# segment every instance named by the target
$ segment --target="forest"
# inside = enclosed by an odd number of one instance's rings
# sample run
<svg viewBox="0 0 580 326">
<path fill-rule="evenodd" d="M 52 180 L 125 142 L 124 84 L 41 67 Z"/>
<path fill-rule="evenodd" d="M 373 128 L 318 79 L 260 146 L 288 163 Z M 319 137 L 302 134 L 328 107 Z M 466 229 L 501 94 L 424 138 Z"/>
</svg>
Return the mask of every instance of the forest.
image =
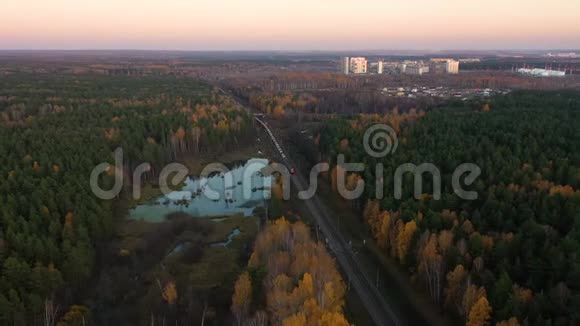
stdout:
<svg viewBox="0 0 580 326">
<path fill-rule="evenodd" d="M 238 103 L 202 81 L 176 76 L 110 76 L 87 74 L 37 74 L 17 73 L 0 78 L 0 325 L 185 324 L 194 321 L 213 325 L 233 322 L 242 325 L 349 325 L 344 313 L 347 287 L 325 246 L 313 240 L 308 226 L 282 218 L 268 223 L 259 233 L 257 218 L 231 217 L 224 225 L 177 216 L 158 226 L 124 222 L 130 200 L 132 170 L 144 161 L 152 165 L 141 179 L 154 190 L 163 164 L 205 156 L 213 158 L 239 148 L 255 136 L 250 115 Z M 315 78 L 305 73 L 267 79 L 254 88 L 228 81 L 236 93 L 277 123 L 314 116 L 316 132 L 308 143 L 311 162 L 328 161 L 333 167 L 326 177 L 332 190 L 337 188 L 337 154 L 345 154 L 346 161 L 385 166 L 384 197 L 376 199 L 374 168 L 348 175 L 347 188 L 352 189 L 360 179 L 366 181 L 364 196 L 349 203 L 383 254 L 397 261 L 440 309 L 468 325 L 580 325 L 580 193 L 580 94 L 570 91 L 517 91 L 498 97 L 464 101 L 392 102 L 365 88 L 377 86 L 378 80 L 337 80 L 330 74 Z M 414 199 L 412 174 L 404 175 L 402 199 L 394 199 L 393 174 L 397 167 L 408 162 L 417 164 L 429 162 L 437 166 L 442 174 L 442 199 L 433 199 L 433 179 L 425 174 L 421 199 Z M 123 166 L 99 177 L 103 189 L 112 185 L 118 173 L 126 177 L 124 190 L 113 200 L 100 200 L 90 191 L 89 176 L 97 163 L 114 163 L 113 153 L 118 147 L 124 150 Z M 362 144 L 364 130 L 375 123 L 387 124 L 396 131 L 399 143 L 396 153 L 380 159 L 367 155 Z M 475 163 L 483 172 L 469 189 L 477 192 L 478 199 L 470 201 L 459 199 L 452 188 L 451 176 L 457 166 L 465 162 Z M 234 227 L 243 233 L 232 252 L 209 246 L 225 237 Z M 160 260 L 176 241 L 188 237 L 196 249 Z M 280 216 L 284 213 L 275 198 L 270 205 L 271 215 Z M 470 85 L 487 85 L 488 80 L 456 81 Z M 119 241 L 118 236 L 138 236 L 138 241 Z M 271 187 L 274 197 L 282 190 L 278 182 Z M 251 255 L 248 246 L 257 232 Z"/>
<path fill-rule="evenodd" d="M 112 201 L 100 200 L 90 191 L 89 178 L 92 169 L 101 162 L 113 163 L 113 151 L 120 146 L 125 152 L 123 171 L 111 169 L 100 180 L 104 188 L 112 183 L 117 172 L 132 175 L 127 172 L 140 163 L 149 162 L 153 168 L 142 177 L 151 181 L 163 164 L 185 156 L 207 152 L 218 153 L 236 146 L 251 134 L 251 119 L 245 110 L 207 85 L 195 80 L 168 76 L 160 77 L 109 77 L 92 75 L 40 74 L 14 74 L 0 78 L 0 325 L 85 325 L 95 318 L 86 299 L 92 292 L 100 271 L 111 253 L 109 241 L 123 215 L 122 204 L 127 196 L 128 190 Z"/>
<path fill-rule="evenodd" d="M 353 207 L 360 208 L 360 218 L 368 226 L 368 231 L 385 254 L 398 261 L 408 271 L 412 281 L 422 286 L 436 305 L 470 325 L 575 325 L 580 323 L 580 170 L 580 94 L 569 91 L 518 91 L 487 100 L 476 100 L 443 105 L 420 116 L 411 116 L 395 112 L 385 115 L 355 115 L 335 117 L 323 127 L 313 141 L 323 159 L 335 165 L 337 154 L 342 153 L 347 157 L 346 162 L 364 162 L 369 168 L 380 162 L 385 166 L 384 198 L 376 200 L 374 169 L 367 169 L 359 175 L 350 175 L 347 180 L 361 178 L 366 181 L 365 196 L 353 202 Z M 416 200 L 413 195 L 413 175 L 408 173 L 403 178 L 403 194 L 400 200 L 394 199 L 393 174 L 399 165 L 408 162 L 419 164 L 429 161 L 440 169 L 442 181 L 441 200 L 434 200 L 432 176 L 424 174 L 422 195 Z M 396 152 L 383 158 L 375 158 L 366 154 L 362 142 L 366 128 L 377 122 L 389 124 L 397 131 L 399 145 Z M 478 198 L 472 201 L 459 199 L 452 188 L 451 176 L 455 168 L 466 161 L 481 167 L 481 174 L 469 189 L 477 192 Z M 334 166 L 329 181 L 334 182 L 338 167 Z"/>
</svg>

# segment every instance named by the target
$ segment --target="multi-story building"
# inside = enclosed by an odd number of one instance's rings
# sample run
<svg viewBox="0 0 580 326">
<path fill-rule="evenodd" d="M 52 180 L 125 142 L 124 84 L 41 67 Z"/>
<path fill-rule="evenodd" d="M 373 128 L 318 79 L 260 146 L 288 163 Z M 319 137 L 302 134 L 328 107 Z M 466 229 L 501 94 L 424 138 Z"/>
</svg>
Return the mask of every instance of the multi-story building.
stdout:
<svg viewBox="0 0 580 326">
<path fill-rule="evenodd" d="M 417 64 L 408 64 L 406 67 L 405 72 L 406 74 L 415 75 L 422 75 L 429 72 L 429 67 L 424 65 L 420 63 L 415 63 Z"/>
<path fill-rule="evenodd" d="M 382 61 L 383 74 L 384 73 L 396 73 L 399 71 L 399 67 L 400 63 L 397 61 Z"/>
<path fill-rule="evenodd" d="M 449 74 L 458 74 L 459 72 L 459 61 L 453 60 L 448 60 L 447 63 L 446 72 Z"/>
<path fill-rule="evenodd" d="M 354 73 L 355 74 L 362 74 L 367 73 L 367 62 L 366 58 L 362 57 L 352 57 L 354 58 L 350 58 L 350 72 Z"/>
<path fill-rule="evenodd" d="M 532 69 L 521 68 L 517 70 L 517 71 L 522 74 L 534 76 L 539 77 L 562 77 L 566 76 L 566 72 L 565 71 L 561 71 L 544 69 L 540 69 L 536 68 Z"/>
<path fill-rule="evenodd" d="M 344 74 L 347 75 L 349 74 L 350 70 L 350 58 L 348 57 L 341 57 L 340 60 L 339 67 L 339 71 Z"/>
<path fill-rule="evenodd" d="M 433 61 L 429 62 L 430 72 L 434 74 L 443 74 L 447 72 L 447 62 L 437 61 Z"/>
<path fill-rule="evenodd" d="M 384 65 L 383 61 L 375 61 L 377 62 L 368 63 L 368 65 L 367 70 L 372 73 L 381 74 L 384 72 Z"/>
<path fill-rule="evenodd" d="M 399 73 L 406 73 L 406 71 L 407 63 L 400 63 L 397 65 L 397 69 Z"/>
<path fill-rule="evenodd" d="M 459 62 L 453 59 L 445 58 L 434 58 L 430 60 L 430 71 L 433 73 L 439 73 L 458 74 L 459 70 Z"/>
<path fill-rule="evenodd" d="M 382 74 L 383 72 L 383 61 L 378 61 L 377 64 L 377 72 L 378 74 Z"/>
</svg>

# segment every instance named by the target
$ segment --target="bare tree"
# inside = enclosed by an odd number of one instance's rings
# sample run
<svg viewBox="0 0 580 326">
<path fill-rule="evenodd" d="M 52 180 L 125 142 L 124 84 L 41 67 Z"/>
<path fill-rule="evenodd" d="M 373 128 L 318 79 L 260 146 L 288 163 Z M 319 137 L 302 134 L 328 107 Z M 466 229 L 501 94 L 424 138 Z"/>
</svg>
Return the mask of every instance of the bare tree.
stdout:
<svg viewBox="0 0 580 326">
<path fill-rule="evenodd" d="M 52 299 L 50 299 L 46 298 L 44 302 L 44 326 L 53 326 L 55 323 L 57 314 L 59 309 L 58 305 L 55 304 Z"/>
</svg>

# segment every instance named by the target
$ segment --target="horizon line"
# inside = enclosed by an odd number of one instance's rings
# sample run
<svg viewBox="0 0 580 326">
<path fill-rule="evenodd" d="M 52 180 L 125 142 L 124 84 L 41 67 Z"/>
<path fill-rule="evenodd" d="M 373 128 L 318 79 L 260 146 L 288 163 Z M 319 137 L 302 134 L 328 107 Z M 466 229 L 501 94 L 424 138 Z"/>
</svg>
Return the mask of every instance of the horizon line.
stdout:
<svg viewBox="0 0 580 326">
<path fill-rule="evenodd" d="M 435 48 L 394 48 L 390 49 L 380 48 L 339 49 L 286 49 L 282 50 L 278 49 L 270 49 L 266 48 L 262 49 L 177 49 L 173 48 L 163 49 L 139 48 L 0 48 L 0 52 L 13 52 L 17 51 L 30 52 L 48 51 L 55 52 L 78 52 L 101 51 L 129 51 L 152 52 L 267 52 L 290 53 L 308 53 L 315 52 L 324 53 L 351 52 L 355 51 L 360 52 L 378 52 L 382 51 L 387 52 L 401 51 L 418 52 L 424 51 L 429 52 L 473 52 L 496 51 L 521 52 L 538 52 L 561 51 L 580 52 L 580 47 L 578 48 L 476 48 L 472 49 L 462 48 L 455 49 L 451 48 L 433 49 Z"/>
</svg>

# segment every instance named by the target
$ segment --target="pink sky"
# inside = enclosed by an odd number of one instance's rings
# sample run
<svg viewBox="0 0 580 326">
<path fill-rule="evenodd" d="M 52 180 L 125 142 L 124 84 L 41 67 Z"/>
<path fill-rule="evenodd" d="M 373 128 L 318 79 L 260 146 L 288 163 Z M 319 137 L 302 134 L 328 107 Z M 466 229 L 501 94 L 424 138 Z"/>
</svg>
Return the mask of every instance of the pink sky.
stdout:
<svg viewBox="0 0 580 326">
<path fill-rule="evenodd" d="M 0 0 L 0 49 L 155 49 L 178 50 L 339 50 L 362 49 L 525 49 L 580 48 L 580 0 L 490 0 L 486 1 L 432 0 L 391 1 L 387 0 L 299 0 L 286 1 L 264 0 L 72 0 Z"/>
</svg>

